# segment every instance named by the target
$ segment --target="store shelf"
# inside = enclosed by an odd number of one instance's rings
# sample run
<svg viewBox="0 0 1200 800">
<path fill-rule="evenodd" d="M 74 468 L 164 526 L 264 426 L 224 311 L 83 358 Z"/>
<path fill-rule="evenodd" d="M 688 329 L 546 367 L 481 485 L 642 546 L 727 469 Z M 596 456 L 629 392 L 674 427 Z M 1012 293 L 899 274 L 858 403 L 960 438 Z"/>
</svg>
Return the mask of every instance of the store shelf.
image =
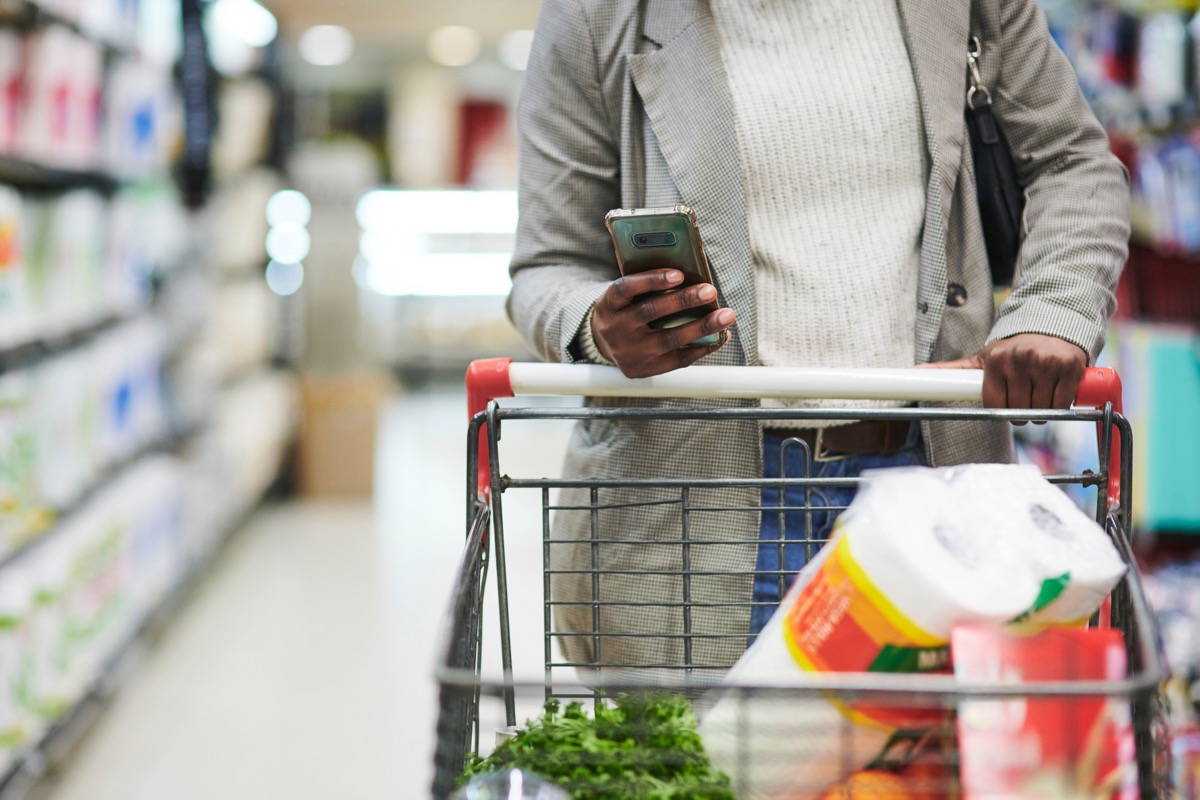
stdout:
<svg viewBox="0 0 1200 800">
<path fill-rule="evenodd" d="M 92 189 L 111 195 L 121 187 L 122 182 L 111 174 L 101 171 L 60 169 L 47 167 L 27 160 L 8 156 L 0 156 L 0 183 L 29 191 L 51 192 L 82 188 Z"/>
<path fill-rule="evenodd" d="M 133 631 L 106 660 L 105 666 L 81 697 L 63 717 L 51 724 L 25 752 L 0 777 L 0 800 L 15 800 L 25 798 L 45 773 L 48 765 L 56 761 L 52 754 L 56 750 L 66 750 L 85 733 L 118 683 L 126 661 L 168 627 L 176 614 L 196 589 L 230 540 L 249 520 L 271 493 L 271 486 L 257 500 L 234 516 L 234 521 L 226 527 L 209 551 L 190 565 L 175 586 L 168 591 L 162 600 L 135 625 Z"/>
<path fill-rule="evenodd" d="M 98 336 L 117 327 L 123 323 L 137 317 L 137 315 L 115 315 L 105 318 L 99 322 L 60 335 L 44 337 L 5 349 L 0 349 L 0 374 L 29 366 L 77 348 L 89 342 Z"/>
<path fill-rule="evenodd" d="M 5 348 L 0 348 L 0 374 L 35 365 L 39 362 L 55 357 L 87 344 L 99 336 L 124 324 L 141 318 L 156 308 L 168 282 L 175 274 L 183 275 L 187 271 L 182 269 L 168 272 L 155 278 L 150 302 L 144 309 L 127 314 L 111 314 L 98 321 L 60 334 L 48 335 Z M 182 342 L 176 342 L 167 350 L 172 354 L 181 347 Z M 198 334 L 199 326 L 190 330 L 182 339 Z"/>
<path fill-rule="evenodd" d="M 0 556 L 0 573 L 54 537 L 56 533 L 64 527 L 64 522 L 86 505 L 102 488 L 110 483 L 119 474 L 143 459 L 155 454 L 172 452 L 194 435 L 200 426 L 193 426 L 183 431 L 169 433 L 139 449 L 132 455 L 101 471 L 100 475 L 67 508 L 46 510 L 46 515 L 51 521 L 45 529 L 33 535 L 25 542 L 12 551 Z"/>
<path fill-rule="evenodd" d="M 0 26 L 15 27 L 23 29 L 33 29 L 51 26 L 64 27 L 92 41 L 109 55 L 125 57 L 136 55 L 136 49 L 130 46 L 104 39 L 87 30 L 76 21 L 67 16 L 40 6 L 30 0 L 0 0 Z"/>
</svg>

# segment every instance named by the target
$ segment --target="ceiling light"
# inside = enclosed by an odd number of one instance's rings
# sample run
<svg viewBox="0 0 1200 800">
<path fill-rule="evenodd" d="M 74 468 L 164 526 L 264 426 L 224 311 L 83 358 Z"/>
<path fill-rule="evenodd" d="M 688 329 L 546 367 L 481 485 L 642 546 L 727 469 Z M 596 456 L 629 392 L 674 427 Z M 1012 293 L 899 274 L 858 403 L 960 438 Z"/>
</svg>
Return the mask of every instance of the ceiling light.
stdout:
<svg viewBox="0 0 1200 800">
<path fill-rule="evenodd" d="M 293 295 L 302 287 L 304 280 L 304 266 L 299 263 L 282 263 L 271 260 L 265 271 L 265 278 L 269 289 L 277 295 L 285 297 Z"/>
<path fill-rule="evenodd" d="M 254 0 L 217 0 L 210 8 L 211 20 L 218 26 L 230 32 L 247 45 L 254 47 L 264 47 L 274 40 L 278 32 L 278 23 L 273 14 Z"/>
<path fill-rule="evenodd" d="M 237 77 L 250 71 L 257 62 L 261 51 L 229 33 L 223 31 L 218 34 L 209 36 L 207 49 L 209 59 L 217 72 L 226 77 Z"/>
<path fill-rule="evenodd" d="M 444 253 L 413 255 L 403 263 L 384 265 L 373 264 L 362 258 L 356 260 L 353 270 L 354 279 L 361 288 L 384 296 L 507 296 L 511 290 L 512 285 L 508 270 L 510 256 L 505 253 Z"/>
<path fill-rule="evenodd" d="M 308 63 L 319 66 L 335 66 L 345 63 L 353 55 L 355 47 L 353 35 L 345 27 L 334 25 L 318 25 L 305 30 L 298 40 L 298 50 L 301 57 Z"/>
<path fill-rule="evenodd" d="M 481 47 L 481 36 L 473 29 L 461 26 L 445 26 L 435 30 L 429 35 L 426 45 L 429 56 L 440 65 L 453 67 L 464 66 L 471 63 L 478 57 Z"/>
<path fill-rule="evenodd" d="M 267 235 L 266 244 L 267 255 L 273 260 L 282 263 L 299 263 L 308 255 L 311 245 L 311 239 L 307 229 L 298 225 L 290 224 L 272 228 Z"/>
<path fill-rule="evenodd" d="M 512 234 L 516 227 L 518 218 L 517 193 L 509 190 L 475 191 L 453 190 L 442 191 L 372 190 L 362 196 L 356 206 L 357 221 L 364 230 L 386 232 L 393 234 Z"/>
<path fill-rule="evenodd" d="M 273 227 L 292 224 L 303 227 L 310 221 L 312 208 L 309 199 L 301 192 L 294 190 L 282 190 L 272 196 L 266 206 L 266 218 L 269 225 Z"/>
<path fill-rule="evenodd" d="M 502 63 L 513 70 L 522 71 L 526 69 L 533 41 L 534 34 L 533 30 L 516 30 L 505 35 L 500 41 L 498 47 L 498 54 Z"/>
</svg>

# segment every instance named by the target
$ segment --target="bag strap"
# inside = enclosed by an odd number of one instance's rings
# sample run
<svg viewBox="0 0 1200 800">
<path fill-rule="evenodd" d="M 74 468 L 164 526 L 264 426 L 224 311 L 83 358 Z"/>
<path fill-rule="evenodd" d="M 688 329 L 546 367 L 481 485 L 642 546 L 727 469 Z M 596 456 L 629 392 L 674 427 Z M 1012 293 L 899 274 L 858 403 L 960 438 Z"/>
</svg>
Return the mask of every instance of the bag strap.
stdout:
<svg viewBox="0 0 1200 800">
<path fill-rule="evenodd" d="M 984 83 L 979 66 L 979 60 L 982 56 L 982 43 L 979 33 L 980 15 L 978 5 L 978 0 L 971 0 L 969 8 L 969 34 L 967 46 L 967 59 L 969 83 L 966 96 L 966 105 L 968 109 L 975 110 L 976 104 L 981 101 L 986 105 L 990 106 L 992 102 L 991 93 Z"/>
<path fill-rule="evenodd" d="M 979 66 L 979 59 L 982 55 L 982 44 L 978 36 L 972 32 L 967 49 L 967 59 L 969 79 L 969 84 L 966 95 L 966 104 L 968 109 L 974 111 L 980 103 L 986 106 L 992 106 L 992 94 L 984 82 Z"/>
</svg>

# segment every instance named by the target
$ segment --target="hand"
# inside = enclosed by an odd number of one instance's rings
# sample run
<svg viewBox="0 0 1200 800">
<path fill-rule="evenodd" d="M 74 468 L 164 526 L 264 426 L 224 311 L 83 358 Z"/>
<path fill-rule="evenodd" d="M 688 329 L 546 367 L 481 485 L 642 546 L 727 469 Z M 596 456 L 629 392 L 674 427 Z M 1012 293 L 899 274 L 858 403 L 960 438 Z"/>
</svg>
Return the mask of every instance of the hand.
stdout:
<svg viewBox="0 0 1200 800">
<path fill-rule="evenodd" d="M 724 331 L 734 324 L 737 315 L 730 309 L 720 309 L 692 322 L 669 329 L 650 328 L 650 322 L 714 301 L 717 296 L 716 288 L 709 284 L 694 285 L 668 294 L 645 295 L 677 287 L 684 281 L 681 271 L 670 269 L 659 269 L 622 277 L 613 282 L 595 306 L 592 317 L 592 333 L 600 353 L 619 367 L 626 377 L 639 378 L 661 374 L 686 366 L 719 349 L 725 342 L 709 345 L 688 344 L 704 336 Z"/>
<path fill-rule="evenodd" d="M 983 405 L 988 408 L 1031 409 L 1069 409 L 1074 400 L 1088 363 L 1088 354 L 1076 345 L 1056 337 L 1038 334 L 1021 334 L 989 344 L 974 355 L 953 361 L 927 365 L 944 368 L 980 368 L 984 370 Z"/>
</svg>

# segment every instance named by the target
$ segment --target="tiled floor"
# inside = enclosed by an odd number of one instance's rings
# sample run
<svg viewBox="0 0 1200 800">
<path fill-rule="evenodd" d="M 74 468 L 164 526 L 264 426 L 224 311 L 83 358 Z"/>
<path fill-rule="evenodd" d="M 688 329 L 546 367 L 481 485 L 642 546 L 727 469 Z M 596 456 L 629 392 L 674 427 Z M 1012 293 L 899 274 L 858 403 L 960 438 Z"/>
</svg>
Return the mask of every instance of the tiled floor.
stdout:
<svg viewBox="0 0 1200 800">
<path fill-rule="evenodd" d="M 465 426 L 461 393 L 446 388 L 400 398 L 388 410 L 381 433 L 375 504 L 300 502 L 266 509 L 237 540 L 164 638 L 129 679 L 110 708 L 57 779 L 50 796 L 64 800 L 347 800 L 426 798 L 430 781 L 436 697 L 433 669 L 446 601 L 463 539 Z M 536 668 L 540 661 L 539 511 L 536 502 L 507 509 L 517 663 Z M 505 437 L 505 468 L 545 475 L 557 472 L 570 425 L 551 421 Z M 486 641 L 495 642 L 492 617 Z"/>
</svg>

